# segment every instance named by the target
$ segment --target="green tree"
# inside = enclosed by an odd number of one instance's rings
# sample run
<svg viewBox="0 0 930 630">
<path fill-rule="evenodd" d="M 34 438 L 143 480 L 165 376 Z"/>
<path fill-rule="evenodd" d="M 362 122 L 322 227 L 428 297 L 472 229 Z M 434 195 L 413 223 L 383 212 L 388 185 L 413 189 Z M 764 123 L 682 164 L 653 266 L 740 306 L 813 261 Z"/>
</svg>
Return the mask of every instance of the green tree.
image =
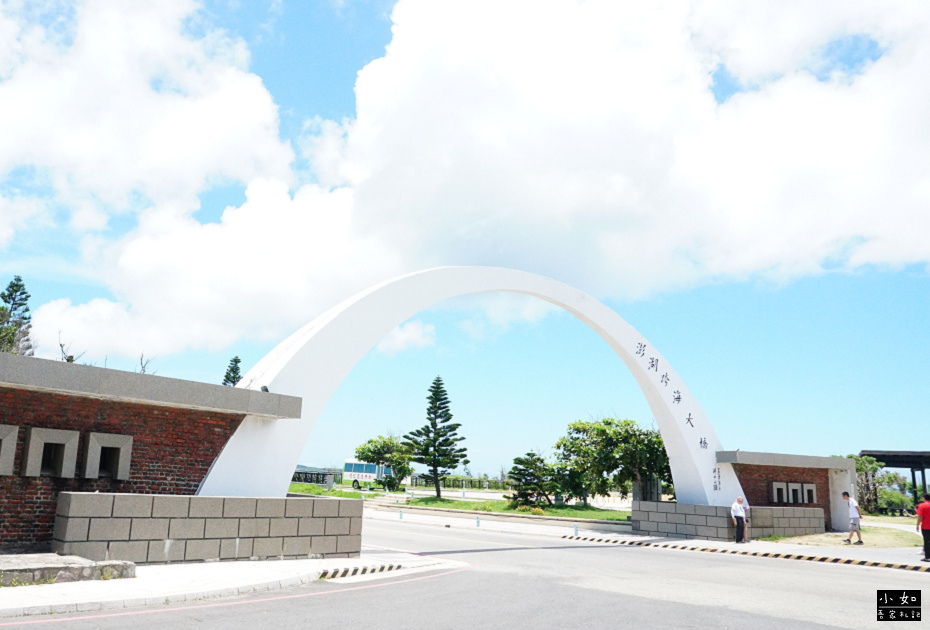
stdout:
<svg viewBox="0 0 930 630">
<path fill-rule="evenodd" d="M 391 435 L 373 438 L 356 448 L 355 455 L 357 459 L 364 462 L 389 467 L 392 472 L 392 476 L 385 476 L 381 481 L 385 488 L 390 491 L 396 491 L 400 486 L 403 479 L 411 475 L 413 471 L 411 463 L 412 455 L 409 448 L 396 437 Z"/>
<path fill-rule="evenodd" d="M 631 420 L 623 420 L 617 426 L 619 437 L 619 445 L 617 455 L 620 467 L 613 477 L 614 485 L 624 486 L 628 483 L 637 485 L 640 491 L 638 496 L 643 496 L 643 482 L 654 474 L 662 483 L 671 483 L 671 473 L 669 461 L 660 432 L 656 430 L 644 429 Z"/>
<path fill-rule="evenodd" d="M 240 364 L 241 362 L 238 356 L 234 356 L 230 361 L 223 380 L 222 385 L 231 387 L 235 387 L 242 377 L 240 371 Z"/>
<path fill-rule="evenodd" d="M 575 496 L 582 497 L 586 505 L 589 494 L 607 494 L 611 485 L 611 478 L 620 466 L 618 455 L 619 441 L 618 423 L 613 418 L 607 418 L 597 421 L 577 421 L 569 425 L 567 435 L 559 439 L 555 444 L 559 482 L 565 491 Z"/>
<path fill-rule="evenodd" d="M 545 459 L 534 451 L 530 451 L 523 456 L 515 458 L 509 475 L 514 483 L 514 493 L 511 499 L 512 504 L 527 505 L 537 503 L 544 499 L 552 506 L 552 500 L 549 496 L 556 492 L 558 488 L 553 468 Z"/>
<path fill-rule="evenodd" d="M 452 422 L 449 399 L 440 376 L 436 376 L 429 390 L 426 425 L 403 436 L 413 456 L 413 461 L 427 466 L 427 473 L 422 476 L 427 484 L 434 485 L 437 498 L 441 498 L 441 482 L 454 469 L 467 458 L 467 448 L 458 445 L 465 439 L 457 434 L 460 424 Z"/>
<path fill-rule="evenodd" d="M 0 306 L 0 351 L 29 356 L 33 356 L 33 345 L 30 337 L 31 327 L 31 318 L 28 302 L 31 296 L 26 289 L 21 277 L 17 274 L 0 296 L 4 306 Z"/>
<path fill-rule="evenodd" d="M 611 488 L 625 488 L 632 483 L 641 484 L 648 476 L 655 475 L 666 484 L 672 480 L 668 459 L 660 433 L 654 430 L 641 429 L 632 419 L 619 421 L 612 418 L 604 418 L 596 421 L 579 421 L 569 425 L 567 435 L 559 439 L 556 445 L 558 463 L 556 467 L 559 483 L 563 490 L 577 496 L 582 496 L 587 504 L 587 494 L 607 494 Z"/>
<path fill-rule="evenodd" d="M 876 512 L 879 500 L 879 492 L 877 478 L 885 464 L 869 456 L 861 456 L 850 454 L 845 457 L 855 460 L 857 477 L 856 482 L 857 498 L 863 512 Z"/>
</svg>

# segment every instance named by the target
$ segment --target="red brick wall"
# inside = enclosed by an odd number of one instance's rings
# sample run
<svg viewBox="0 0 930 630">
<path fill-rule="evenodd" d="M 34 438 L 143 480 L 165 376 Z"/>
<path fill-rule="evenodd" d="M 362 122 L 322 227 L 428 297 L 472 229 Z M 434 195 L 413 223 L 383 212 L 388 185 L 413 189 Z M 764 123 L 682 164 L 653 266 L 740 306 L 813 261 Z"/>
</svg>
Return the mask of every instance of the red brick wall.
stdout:
<svg viewBox="0 0 930 630">
<path fill-rule="evenodd" d="M 193 495 L 208 470 L 244 417 L 240 414 L 227 414 L 159 406 L 128 403 L 10 388 L 0 387 L 0 424 L 16 425 L 20 427 L 12 476 L 0 476 L 0 548 L 39 547 L 50 544 L 58 493 L 62 491 L 88 491 Z M 26 427 L 73 430 L 81 432 L 75 477 L 71 479 L 22 476 Z M 114 433 L 133 436 L 130 480 L 83 479 L 86 445 L 88 432 Z"/>
<path fill-rule="evenodd" d="M 832 530 L 829 488 L 829 480 L 828 469 L 772 466 L 745 464 L 733 464 L 734 470 L 739 480 L 750 506 L 774 506 L 819 507 L 824 510 L 825 524 L 827 531 Z M 813 504 L 799 504 L 771 503 L 769 496 L 769 482 L 800 483 L 816 484 L 818 502 Z"/>
</svg>

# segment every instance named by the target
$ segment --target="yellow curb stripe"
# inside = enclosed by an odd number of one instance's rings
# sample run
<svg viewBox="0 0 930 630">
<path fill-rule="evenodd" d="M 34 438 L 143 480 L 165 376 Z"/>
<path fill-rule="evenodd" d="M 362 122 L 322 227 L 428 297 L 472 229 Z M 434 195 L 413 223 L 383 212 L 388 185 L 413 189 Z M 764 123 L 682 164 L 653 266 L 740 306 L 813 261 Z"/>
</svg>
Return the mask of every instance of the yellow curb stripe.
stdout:
<svg viewBox="0 0 930 630">
<path fill-rule="evenodd" d="M 389 564 L 387 565 L 381 565 L 361 567 L 352 567 L 341 569 L 325 569 L 319 574 L 319 579 L 332 579 L 377 573 L 388 571 L 400 570 L 404 567 L 400 564 Z"/>
<path fill-rule="evenodd" d="M 921 572 L 930 572 L 930 566 L 902 564 L 897 564 L 875 561 L 848 559 L 825 556 L 814 556 L 797 554 L 745 551 L 740 550 L 689 546 L 673 543 L 663 543 L 644 541 L 632 541 L 613 539 L 595 539 L 564 535 L 562 539 L 610 543 L 628 546 L 654 547 L 659 548 L 739 555 L 770 558 L 798 560 L 834 564 L 900 569 Z"/>
</svg>

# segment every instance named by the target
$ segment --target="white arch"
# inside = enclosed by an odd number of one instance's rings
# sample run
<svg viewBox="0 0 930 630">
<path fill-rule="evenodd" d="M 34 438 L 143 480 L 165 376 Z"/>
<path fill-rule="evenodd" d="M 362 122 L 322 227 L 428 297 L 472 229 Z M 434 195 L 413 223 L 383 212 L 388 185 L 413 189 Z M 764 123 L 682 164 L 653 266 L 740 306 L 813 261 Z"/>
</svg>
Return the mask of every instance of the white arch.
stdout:
<svg viewBox="0 0 930 630">
<path fill-rule="evenodd" d="M 444 267 L 417 272 L 376 285 L 325 312 L 283 341 L 242 378 L 240 386 L 256 389 L 266 385 L 271 392 L 303 397 L 302 418 L 270 421 L 248 416 L 236 431 L 206 477 L 199 492 L 205 495 L 248 496 L 284 496 L 300 455 L 316 421 L 332 395 L 359 360 L 391 330 L 424 309 L 449 298 L 474 293 L 501 291 L 533 295 L 567 310 L 599 334 L 610 345 L 631 372 L 650 405 L 668 452 L 678 501 L 686 504 L 729 505 L 742 491 L 730 464 L 716 464 L 716 451 L 723 450 L 715 432 L 694 397 L 672 367 L 637 331 L 606 305 L 569 285 L 538 275 L 510 269 L 487 267 Z"/>
</svg>

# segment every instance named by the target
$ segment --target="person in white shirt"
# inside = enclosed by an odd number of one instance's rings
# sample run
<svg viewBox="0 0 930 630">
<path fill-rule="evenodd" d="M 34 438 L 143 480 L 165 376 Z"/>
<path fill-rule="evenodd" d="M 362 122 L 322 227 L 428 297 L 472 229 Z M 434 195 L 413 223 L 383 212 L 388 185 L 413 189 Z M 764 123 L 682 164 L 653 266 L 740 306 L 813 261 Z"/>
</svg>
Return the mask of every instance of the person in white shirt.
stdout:
<svg viewBox="0 0 930 630">
<path fill-rule="evenodd" d="M 743 504 L 744 500 L 742 496 L 739 496 L 731 507 L 731 514 L 736 530 L 736 543 L 744 543 L 745 521 L 746 512 Z"/>
<path fill-rule="evenodd" d="M 848 544 L 852 544 L 852 538 L 854 531 L 859 540 L 853 544 L 860 545 L 864 545 L 860 529 L 861 510 L 857 501 L 850 496 L 849 492 L 843 492 L 842 495 L 847 502 L 849 507 L 850 528 L 848 538 L 844 541 Z"/>
</svg>

